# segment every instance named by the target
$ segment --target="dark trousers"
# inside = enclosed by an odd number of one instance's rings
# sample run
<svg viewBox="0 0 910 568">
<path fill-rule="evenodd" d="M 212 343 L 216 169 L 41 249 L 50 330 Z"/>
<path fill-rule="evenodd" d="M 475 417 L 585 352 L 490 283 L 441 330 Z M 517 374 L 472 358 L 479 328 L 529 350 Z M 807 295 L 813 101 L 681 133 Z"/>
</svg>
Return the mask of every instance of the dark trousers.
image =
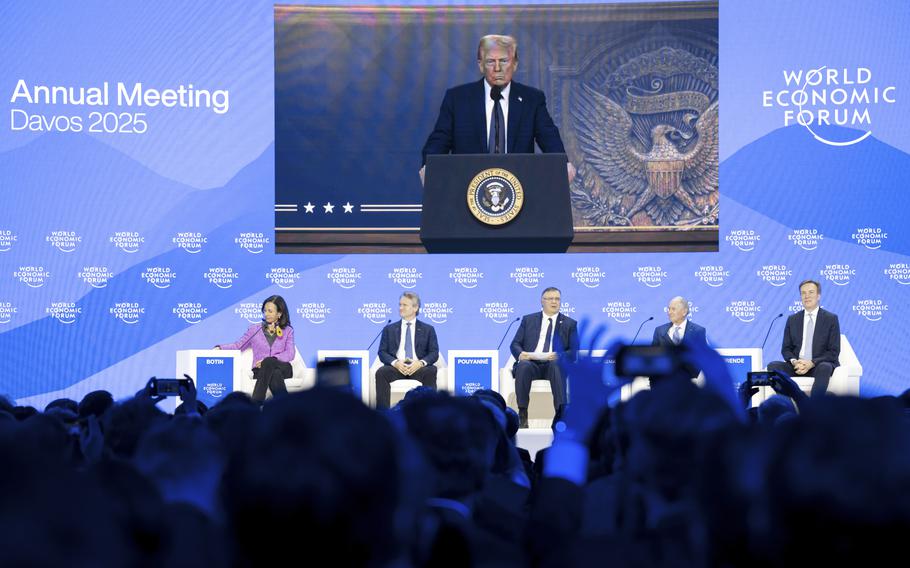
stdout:
<svg viewBox="0 0 910 568">
<path fill-rule="evenodd" d="M 822 362 L 817 364 L 804 375 L 797 375 L 794 368 L 789 362 L 779 361 L 771 362 L 767 367 L 769 371 L 780 371 L 792 377 L 807 376 L 814 377 L 814 382 L 811 391 L 811 397 L 824 396 L 827 390 L 831 376 L 835 368 L 833 364 L 829 362 Z"/>
<path fill-rule="evenodd" d="M 526 360 L 517 362 L 513 369 L 513 374 L 515 381 L 515 389 L 518 408 L 527 408 L 529 404 L 531 386 L 532 380 L 548 380 L 552 391 L 554 407 L 557 410 L 567 402 L 566 383 L 557 361 L 541 361 Z"/>
<path fill-rule="evenodd" d="M 262 360 L 260 368 L 253 368 L 253 377 L 256 382 L 251 399 L 264 402 L 267 390 L 271 390 L 274 397 L 288 393 L 284 382 L 286 378 L 291 378 L 293 375 L 293 370 L 290 363 L 280 361 L 274 357 L 268 357 Z"/>
<path fill-rule="evenodd" d="M 417 380 L 421 382 L 423 386 L 436 388 L 437 368 L 433 365 L 428 365 L 419 369 L 410 376 L 405 376 L 394 367 L 390 365 L 384 365 L 376 371 L 376 410 L 382 410 L 389 409 L 390 405 L 391 389 L 391 383 L 397 380 L 406 379 Z"/>
</svg>

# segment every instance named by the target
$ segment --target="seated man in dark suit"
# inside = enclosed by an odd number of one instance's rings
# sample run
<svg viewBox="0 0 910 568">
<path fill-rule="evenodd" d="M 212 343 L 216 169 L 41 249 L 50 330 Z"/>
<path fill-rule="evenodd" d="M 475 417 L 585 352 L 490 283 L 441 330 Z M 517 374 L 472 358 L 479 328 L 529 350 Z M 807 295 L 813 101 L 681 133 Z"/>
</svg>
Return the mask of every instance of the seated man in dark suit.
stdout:
<svg viewBox="0 0 910 568">
<path fill-rule="evenodd" d="M 663 346 L 680 345 L 684 342 L 698 342 L 702 344 L 707 344 L 705 328 L 688 319 L 689 307 L 687 300 L 680 296 L 670 299 L 667 311 L 669 322 L 656 327 L 654 331 L 652 346 Z M 688 364 L 685 367 L 686 374 L 691 378 L 698 376 L 701 370 L 696 367 Z"/>
<path fill-rule="evenodd" d="M 435 330 L 432 326 L 417 320 L 420 306 L 419 296 L 411 292 L 404 292 L 400 298 L 399 305 L 400 321 L 388 325 L 383 329 L 378 354 L 379 358 L 384 365 L 376 371 L 376 409 L 381 410 L 390 408 L 391 382 L 402 379 L 411 379 L 418 380 L 425 386 L 436 388 L 436 377 L 437 369 L 434 365 L 439 356 L 439 349 Z"/>
<path fill-rule="evenodd" d="M 560 313 L 561 294 L 558 288 L 548 287 L 543 292 L 541 298 L 542 312 L 532 313 L 524 316 L 511 344 L 511 352 L 516 360 L 513 369 L 517 402 L 519 409 L 519 428 L 528 428 L 528 408 L 532 380 L 544 379 L 549 380 L 553 397 L 554 407 L 558 412 L 567 401 L 566 381 L 559 366 L 559 357 L 566 357 L 573 362 L 576 358 L 579 342 L 576 321 Z"/>
<path fill-rule="evenodd" d="M 820 308 L 819 303 L 821 295 L 820 284 L 812 280 L 804 280 L 799 287 L 803 310 L 790 316 L 785 326 L 782 347 L 782 355 L 785 360 L 773 362 L 768 365 L 768 371 L 780 371 L 790 376 L 810 376 L 815 378 L 810 396 L 823 396 L 826 392 L 833 371 L 839 365 L 840 339 L 839 321 L 837 315 Z"/>
<path fill-rule="evenodd" d="M 478 45 L 477 62 L 484 79 L 449 89 L 445 94 L 436 124 L 422 151 L 423 165 L 428 154 L 534 153 L 535 141 L 544 153 L 566 153 L 558 130 L 547 110 L 545 94 L 539 90 L 511 80 L 518 66 L 517 41 L 512 36 L 489 35 L 482 37 Z M 569 162 L 566 166 L 570 184 L 575 174 L 575 167 Z M 424 166 L 420 171 L 421 182 L 424 178 Z"/>
</svg>

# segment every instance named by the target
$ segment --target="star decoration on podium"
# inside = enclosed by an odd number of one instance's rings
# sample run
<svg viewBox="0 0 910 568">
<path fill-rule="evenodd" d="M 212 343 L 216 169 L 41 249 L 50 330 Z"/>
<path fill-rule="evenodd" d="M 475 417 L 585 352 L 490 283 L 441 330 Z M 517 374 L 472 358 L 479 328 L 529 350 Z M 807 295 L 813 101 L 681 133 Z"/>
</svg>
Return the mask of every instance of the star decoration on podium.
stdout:
<svg viewBox="0 0 910 568">
<path fill-rule="evenodd" d="M 354 208 L 354 207 L 349 201 L 343 205 L 344 211 L 344 213 L 352 213 Z"/>
<path fill-rule="evenodd" d="M 304 204 L 305 212 L 306 213 L 314 213 L 315 204 L 314 206 L 309 200 L 305 206 Z"/>
<path fill-rule="evenodd" d="M 333 213 L 333 212 L 335 205 L 331 204 L 331 202 L 327 202 L 323 207 L 325 211 L 324 212 L 328 214 L 329 213 Z"/>
</svg>

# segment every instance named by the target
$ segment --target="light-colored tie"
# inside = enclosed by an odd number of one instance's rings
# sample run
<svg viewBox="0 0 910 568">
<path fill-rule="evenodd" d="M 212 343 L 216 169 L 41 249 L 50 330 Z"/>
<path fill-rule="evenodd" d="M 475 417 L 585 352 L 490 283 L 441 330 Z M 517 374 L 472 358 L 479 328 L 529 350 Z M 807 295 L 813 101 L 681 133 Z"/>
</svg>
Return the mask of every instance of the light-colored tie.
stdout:
<svg viewBox="0 0 910 568">
<path fill-rule="evenodd" d="M 413 344 L 411 336 L 411 323 L 407 321 L 406 325 L 405 354 L 406 359 L 413 359 Z"/>
<path fill-rule="evenodd" d="M 804 335 L 802 349 L 801 347 L 800 358 L 806 360 L 812 360 L 812 348 L 814 333 L 815 322 L 813 316 L 807 313 L 808 321 Z"/>
<path fill-rule="evenodd" d="M 672 336 L 672 340 L 674 344 L 678 345 L 681 341 L 680 327 L 678 326 L 674 326 L 674 331 Z"/>
</svg>

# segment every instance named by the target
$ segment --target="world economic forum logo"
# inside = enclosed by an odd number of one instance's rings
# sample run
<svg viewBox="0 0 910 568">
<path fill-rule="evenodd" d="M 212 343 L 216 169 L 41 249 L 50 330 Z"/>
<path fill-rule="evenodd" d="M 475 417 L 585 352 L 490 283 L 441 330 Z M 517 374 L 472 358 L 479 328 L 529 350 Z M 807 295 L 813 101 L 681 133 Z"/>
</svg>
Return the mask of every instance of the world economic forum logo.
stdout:
<svg viewBox="0 0 910 568">
<path fill-rule="evenodd" d="M 18 313 L 18 308 L 11 303 L 13 302 L 0 302 L 0 324 L 4 324 L 9 323 L 14 315 Z"/>
<path fill-rule="evenodd" d="M 148 267 L 141 273 L 141 278 L 157 288 L 164 289 L 169 288 L 175 279 L 177 275 L 170 267 L 154 266 Z"/>
<path fill-rule="evenodd" d="M 787 237 L 791 243 L 806 251 L 812 251 L 817 249 L 820 242 L 824 239 L 824 235 L 816 229 L 794 229 Z"/>
<path fill-rule="evenodd" d="M 637 270 L 633 271 L 632 276 L 641 283 L 652 288 L 660 287 L 662 283 L 663 279 L 667 277 L 667 272 L 663 270 L 660 266 L 638 266 Z"/>
<path fill-rule="evenodd" d="M 515 268 L 510 274 L 510 278 L 516 283 L 530 289 L 537 288 L 544 277 L 545 273 L 538 267 L 532 266 L 521 266 Z"/>
<path fill-rule="evenodd" d="M 87 266 L 77 273 L 78 278 L 82 279 L 85 283 L 90 285 L 94 288 L 102 289 L 106 287 L 109 281 L 113 276 L 112 272 L 105 266 Z"/>
<path fill-rule="evenodd" d="M 762 91 L 762 107 L 783 109 L 783 126 L 802 125 L 817 141 L 830 146 L 849 146 L 860 142 L 872 134 L 872 110 L 879 106 L 894 104 L 896 100 L 896 86 L 876 81 L 870 67 L 841 68 L 827 65 L 809 69 L 783 69 L 783 88 Z M 863 134 L 846 136 L 844 140 L 833 140 L 820 134 L 820 126 L 835 126 L 848 127 L 844 131 L 860 130 Z"/>
<path fill-rule="evenodd" d="M 135 324 L 139 322 L 140 318 L 145 312 L 145 308 L 137 302 L 119 302 L 114 304 L 109 310 L 109 313 L 119 320 L 126 324 Z"/>
<path fill-rule="evenodd" d="M 307 321 L 317 325 L 325 323 L 327 321 L 327 317 L 332 313 L 332 309 L 323 302 L 307 302 L 297 305 L 296 313 Z"/>
<path fill-rule="evenodd" d="M 514 308 L 510 306 L 508 302 L 501 302 L 495 301 L 491 302 L 487 302 L 479 308 L 482 316 L 496 323 L 501 324 L 509 322 L 514 316 Z"/>
<path fill-rule="evenodd" d="M 18 240 L 18 235 L 11 230 L 5 229 L 0 229 L 0 252 L 5 252 L 10 250 L 15 242 Z"/>
<path fill-rule="evenodd" d="M 601 308 L 601 312 L 618 323 L 628 323 L 638 311 L 638 307 L 631 302 L 627 301 L 611 301 Z"/>
<path fill-rule="evenodd" d="M 75 302 L 52 302 L 50 306 L 45 309 L 45 313 L 59 322 L 67 325 L 75 323 L 78 316 L 82 314 L 82 306 L 77 306 Z"/>
<path fill-rule="evenodd" d="M 50 271 L 46 270 L 43 266 L 20 266 L 18 270 L 13 272 L 13 277 L 32 288 L 39 288 L 45 285 L 51 275 Z"/>
<path fill-rule="evenodd" d="M 889 310 L 889 306 L 881 299 L 860 299 L 852 307 L 853 312 L 871 322 L 876 322 L 882 320 L 885 314 Z"/>
<path fill-rule="evenodd" d="M 902 285 L 910 285 L 910 264 L 906 263 L 891 263 L 888 268 L 884 269 L 884 273 L 888 278 L 897 282 Z"/>
<path fill-rule="evenodd" d="M 210 283 L 222 289 L 230 289 L 239 276 L 238 273 L 234 271 L 233 267 L 210 267 L 202 276 Z"/>
<path fill-rule="evenodd" d="M 757 304 L 754 300 L 735 300 L 730 302 L 726 308 L 725 311 L 735 318 L 742 322 L 747 323 L 753 322 L 761 311 L 761 306 Z"/>
<path fill-rule="evenodd" d="M 335 284 L 344 289 L 353 289 L 361 278 L 362 274 L 355 268 L 351 267 L 335 267 L 326 274 L 326 277 Z"/>
<path fill-rule="evenodd" d="M 414 289 L 423 275 L 416 267 L 397 267 L 392 269 L 392 271 L 387 274 L 387 278 L 405 289 Z"/>
<path fill-rule="evenodd" d="M 220 398 L 228 391 L 227 386 L 223 383 L 217 382 L 208 383 L 202 387 L 202 391 L 208 395 L 214 398 Z"/>
<path fill-rule="evenodd" d="M 294 284 L 300 279 L 301 274 L 291 267 L 272 267 L 264 276 L 274 285 L 276 285 L 283 289 L 288 289 L 293 288 Z"/>
<path fill-rule="evenodd" d="M 606 274 L 599 266 L 579 266 L 571 273 L 571 277 L 577 282 L 588 288 L 598 288 Z"/>
<path fill-rule="evenodd" d="M 262 321 L 262 317 L 261 304 L 254 302 L 244 302 L 235 307 L 233 311 L 237 315 L 242 319 L 250 323 L 258 323 Z"/>
<path fill-rule="evenodd" d="M 393 310 L 384 302 L 366 302 L 356 309 L 356 313 L 363 318 L 368 320 L 375 324 L 379 324 L 386 323 Z"/>
<path fill-rule="evenodd" d="M 848 264 L 827 264 L 819 273 L 822 277 L 838 286 L 844 286 L 850 283 L 851 277 L 855 275 L 855 270 Z"/>
<path fill-rule="evenodd" d="M 122 251 L 130 254 L 138 252 L 141 246 L 145 241 L 145 237 L 141 236 L 140 233 L 133 231 L 117 231 L 109 238 L 109 242 Z"/>
<path fill-rule="evenodd" d="M 852 240 L 870 250 L 876 250 L 880 248 L 888 237 L 888 233 L 884 231 L 881 227 L 864 227 L 862 228 L 857 228 L 851 236 Z"/>
<path fill-rule="evenodd" d="M 207 238 L 200 232 L 178 232 L 172 239 L 173 244 L 191 254 L 197 254 L 201 252 L 203 248 L 203 245 L 207 243 Z"/>
<path fill-rule="evenodd" d="M 560 304 L 559 312 L 565 315 L 570 316 L 574 316 L 576 312 L 576 308 L 574 304 L 563 300 Z"/>
<path fill-rule="evenodd" d="M 779 287 L 784 286 L 787 282 L 788 278 L 792 276 L 792 271 L 786 265 L 780 264 L 771 264 L 769 265 L 763 265 L 756 273 L 759 278 L 775 287 Z"/>
<path fill-rule="evenodd" d="M 462 267 L 455 267 L 449 274 L 450 280 L 466 289 L 474 289 L 484 277 L 484 274 L 477 267 L 469 266 L 464 266 Z"/>
<path fill-rule="evenodd" d="M 253 254 L 260 254 L 265 250 L 265 246 L 269 244 L 270 238 L 259 232 L 241 232 L 238 236 L 234 238 L 234 243 L 238 245 L 241 249 Z"/>
<path fill-rule="evenodd" d="M 725 269 L 723 265 L 703 265 L 693 274 L 701 281 L 711 287 L 719 287 L 723 286 L 726 280 L 730 275 L 730 271 Z"/>
<path fill-rule="evenodd" d="M 50 243 L 55 248 L 65 253 L 73 252 L 82 241 L 82 236 L 77 234 L 75 231 L 55 230 L 45 237 L 46 242 Z"/>
<path fill-rule="evenodd" d="M 208 309 L 198 302 L 180 302 L 172 309 L 172 313 L 187 323 L 192 324 L 196 324 L 202 321 L 207 314 Z"/>
<path fill-rule="evenodd" d="M 756 245 L 761 239 L 760 234 L 751 229 L 735 229 L 726 235 L 725 240 L 732 246 L 744 252 L 749 252 L 755 249 Z"/>
<path fill-rule="evenodd" d="M 423 304 L 420 310 L 420 314 L 432 322 L 438 324 L 443 324 L 447 322 L 448 318 L 453 312 L 453 307 L 446 302 L 428 302 Z"/>
</svg>

